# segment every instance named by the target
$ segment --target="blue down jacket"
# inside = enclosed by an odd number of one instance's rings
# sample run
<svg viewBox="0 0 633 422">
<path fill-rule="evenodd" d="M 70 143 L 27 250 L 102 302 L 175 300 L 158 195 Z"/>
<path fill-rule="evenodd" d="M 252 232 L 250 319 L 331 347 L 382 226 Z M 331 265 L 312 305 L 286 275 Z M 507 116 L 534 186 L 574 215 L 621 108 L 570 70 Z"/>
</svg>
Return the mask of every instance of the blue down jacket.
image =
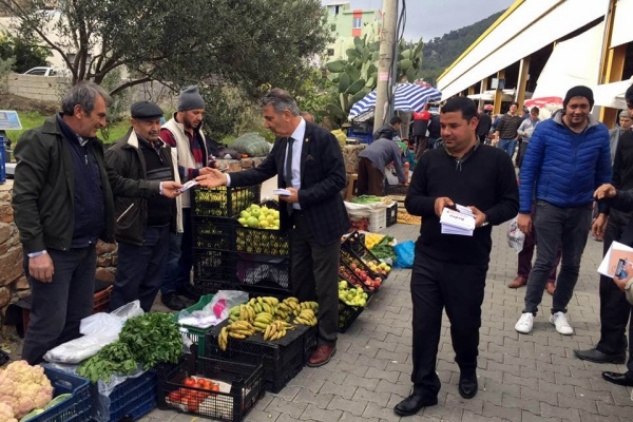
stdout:
<svg viewBox="0 0 633 422">
<path fill-rule="evenodd" d="M 602 184 L 611 182 L 611 169 L 609 135 L 607 128 L 590 114 L 589 126 L 581 133 L 574 133 L 562 123 L 562 112 L 558 111 L 553 117 L 542 122 L 537 126 L 529 143 L 520 173 L 520 213 L 530 213 L 533 199 L 542 200 L 562 208 L 576 207 L 591 203 L 594 190 Z"/>
</svg>

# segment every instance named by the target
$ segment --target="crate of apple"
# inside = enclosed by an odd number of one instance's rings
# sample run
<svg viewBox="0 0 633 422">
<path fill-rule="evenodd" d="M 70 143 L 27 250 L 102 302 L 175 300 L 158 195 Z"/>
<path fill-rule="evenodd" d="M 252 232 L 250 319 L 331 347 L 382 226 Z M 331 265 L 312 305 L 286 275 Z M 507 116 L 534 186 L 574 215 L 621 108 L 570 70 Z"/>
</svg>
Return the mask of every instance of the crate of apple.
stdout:
<svg viewBox="0 0 633 422">
<path fill-rule="evenodd" d="M 353 271 L 348 268 L 345 264 L 341 263 L 339 266 L 339 276 L 344 279 L 350 284 L 355 287 L 360 287 L 370 293 L 377 289 L 374 287 L 367 286 L 365 280 L 361 279 L 360 275 L 358 275 Z"/>
<path fill-rule="evenodd" d="M 372 291 L 380 288 L 382 284 L 382 280 L 379 276 L 374 276 L 362 266 L 361 266 L 354 262 L 349 263 L 350 268 L 358 278 L 362 281 L 364 285 Z"/>
</svg>

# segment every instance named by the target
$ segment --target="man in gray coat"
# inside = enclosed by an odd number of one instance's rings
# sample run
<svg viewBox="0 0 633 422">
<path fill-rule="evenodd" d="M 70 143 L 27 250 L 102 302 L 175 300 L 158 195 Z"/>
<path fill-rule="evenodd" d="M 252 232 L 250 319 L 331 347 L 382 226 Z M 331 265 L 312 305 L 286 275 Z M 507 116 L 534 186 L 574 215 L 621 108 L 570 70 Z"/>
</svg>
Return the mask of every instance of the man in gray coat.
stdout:
<svg viewBox="0 0 633 422">
<path fill-rule="evenodd" d="M 398 179 L 401 184 L 406 184 L 406 179 L 404 174 L 402 161 L 403 151 L 395 141 L 383 138 L 381 138 L 371 143 L 364 151 L 359 154 L 359 167 L 357 187 L 358 191 L 358 195 L 374 195 L 379 196 L 383 194 L 386 165 L 392 161 L 394 162 Z"/>
</svg>

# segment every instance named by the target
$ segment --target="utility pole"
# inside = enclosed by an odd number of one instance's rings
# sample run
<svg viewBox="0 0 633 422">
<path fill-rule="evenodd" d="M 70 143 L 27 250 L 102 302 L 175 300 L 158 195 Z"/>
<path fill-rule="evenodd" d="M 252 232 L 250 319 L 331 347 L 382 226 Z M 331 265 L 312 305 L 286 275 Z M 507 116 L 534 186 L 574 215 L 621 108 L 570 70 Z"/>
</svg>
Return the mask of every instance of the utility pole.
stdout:
<svg viewBox="0 0 633 422">
<path fill-rule="evenodd" d="M 391 79 L 390 75 L 395 58 L 394 56 L 397 26 L 398 0 L 383 0 L 383 11 L 382 28 L 380 36 L 380 43 L 377 88 L 376 86 L 377 95 L 374 120 L 374 132 L 378 130 L 392 116 L 386 115 L 389 108 L 387 103 L 389 98 L 389 94 L 392 90 L 394 81 Z M 392 77 L 396 76 L 394 71 Z"/>
</svg>

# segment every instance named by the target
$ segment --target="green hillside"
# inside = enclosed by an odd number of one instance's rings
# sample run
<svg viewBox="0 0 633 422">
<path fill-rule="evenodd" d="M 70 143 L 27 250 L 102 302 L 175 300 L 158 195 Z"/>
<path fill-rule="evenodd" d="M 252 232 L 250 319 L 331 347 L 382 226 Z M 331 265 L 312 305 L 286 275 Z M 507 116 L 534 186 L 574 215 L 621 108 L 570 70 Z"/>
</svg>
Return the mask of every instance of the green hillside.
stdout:
<svg viewBox="0 0 633 422">
<path fill-rule="evenodd" d="M 486 29 L 492 25 L 503 12 L 502 11 L 473 24 L 450 32 L 441 37 L 437 37 L 425 43 L 423 50 L 422 72 L 424 79 L 433 85 L 436 83 L 436 78 L 462 54 Z"/>
</svg>

